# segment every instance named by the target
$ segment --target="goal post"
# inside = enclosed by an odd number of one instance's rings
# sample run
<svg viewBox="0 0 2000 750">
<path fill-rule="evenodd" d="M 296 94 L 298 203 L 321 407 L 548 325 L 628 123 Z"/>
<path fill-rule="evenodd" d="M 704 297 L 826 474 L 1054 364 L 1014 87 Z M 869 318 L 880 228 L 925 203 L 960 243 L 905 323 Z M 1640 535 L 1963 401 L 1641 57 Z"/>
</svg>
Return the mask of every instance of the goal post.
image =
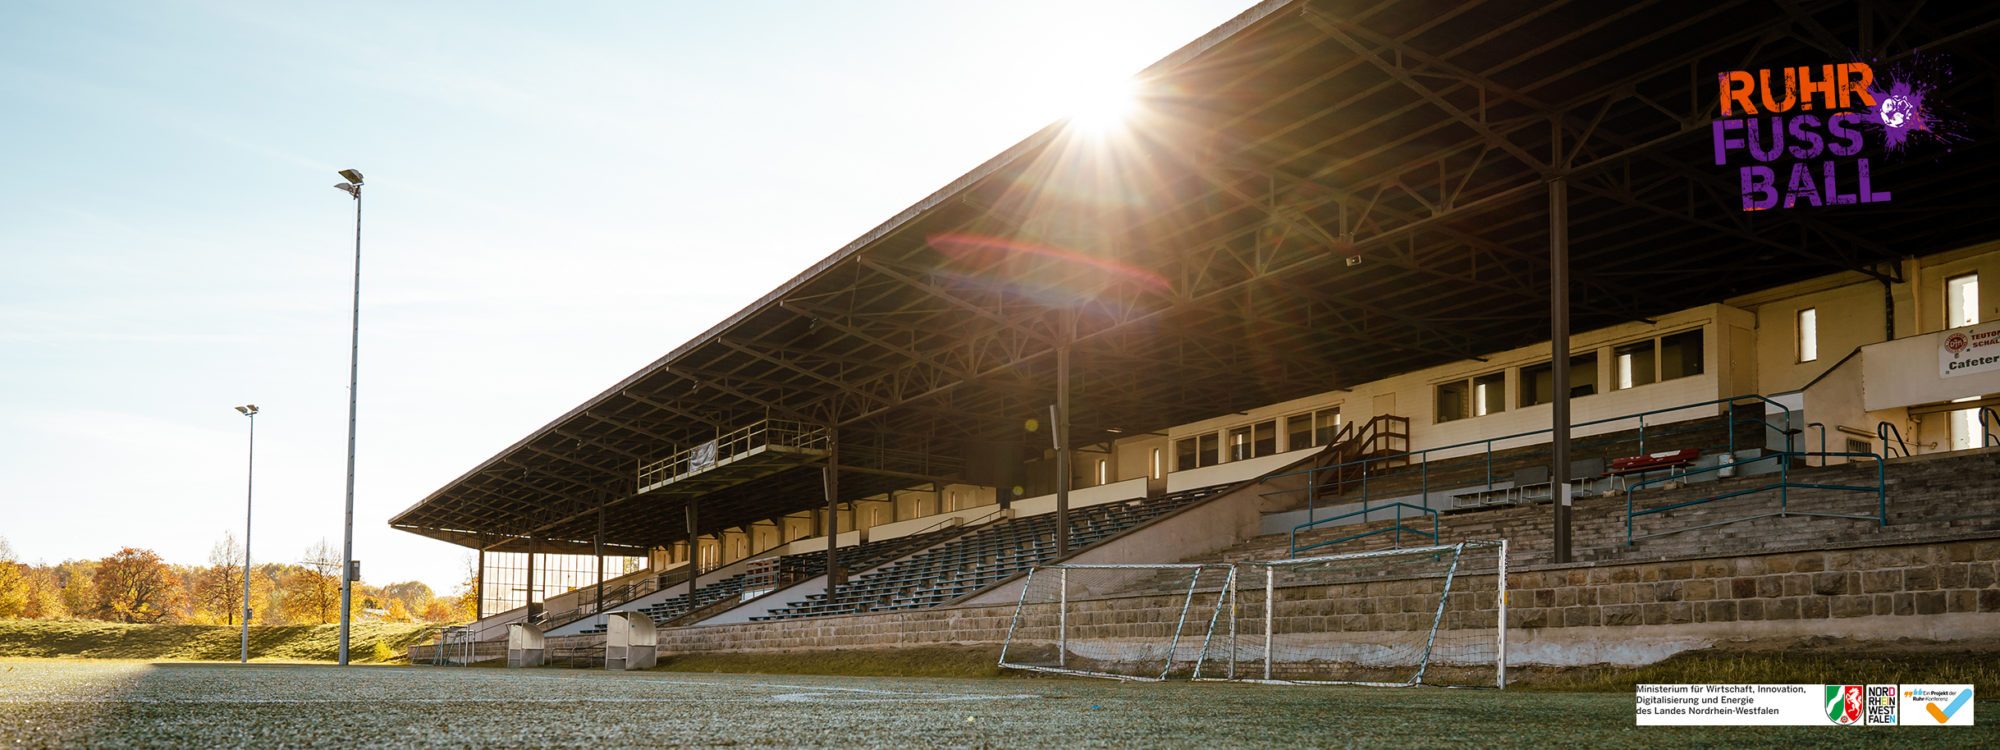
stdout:
<svg viewBox="0 0 2000 750">
<path fill-rule="evenodd" d="M 1505 541 L 1470 540 L 1457 543 L 1313 557 L 1241 563 L 1234 595 L 1236 620 L 1201 658 L 1210 663 L 1226 660 L 1235 678 L 1261 682 L 1398 686 L 1505 687 Z"/>
<path fill-rule="evenodd" d="M 1212 651 L 1217 628 L 1235 624 L 1226 611 L 1236 574 L 1235 566 L 1223 564 L 1060 564 L 1032 568 L 1024 580 L 998 663 L 1005 668 L 1124 680 L 1160 681 L 1177 676 L 1204 678 L 1204 657 Z"/>
</svg>

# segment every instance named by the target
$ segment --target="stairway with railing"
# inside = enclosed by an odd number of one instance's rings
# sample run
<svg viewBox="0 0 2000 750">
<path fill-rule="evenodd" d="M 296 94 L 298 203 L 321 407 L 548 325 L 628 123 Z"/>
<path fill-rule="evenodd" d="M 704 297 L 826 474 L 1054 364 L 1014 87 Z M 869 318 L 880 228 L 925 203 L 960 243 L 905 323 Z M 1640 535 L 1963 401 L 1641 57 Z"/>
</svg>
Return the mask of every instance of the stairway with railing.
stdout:
<svg viewBox="0 0 2000 750">
<path fill-rule="evenodd" d="M 1464 495 L 1487 496 L 1514 491 L 1517 503 L 1529 500 L 1524 488 L 1502 478 L 1513 468 L 1547 466 L 1551 453 L 1547 442 L 1524 443 L 1551 433 L 1547 428 L 1386 455 L 1336 461 L 1331 452 L 1310 468 L 1269 477 L 1265 481 L 1303 475 L 1302 488 L 1265 493 L 1303 505 L 1307 518 L 1293 529 L 1294 554 L 1308 550 L 1337 553 L 1339 545 L 1387 534 L 1397 543 L 1433 544 L 1439 514 L 1452 509 L 1454 498 Z M 1606 474 L 1608 458 L 1636 455 L 1643 456 L 1662 447 L 1695 449 L 1703 453 L 1719 451 L 1731 456 L 1764 452 L 1767 442 L 1782 446 L 1775 452 L 1790 452 L 1794 435 L 1791 410 L 1759 394 L 1672 406 L 1572 424 L 1579 436 L 1572 440 L 1572 457 L 1597 456 L 1595 474 Z M 1393 516 L 1391 524 L 1333 536 L 1314 532 L 1379 520 Z M 1716 409 L 1718 416 L 1688 419 L 1689 410 Z M 1324 507 L 1348 507 L 1324 517 L 1319 514 Z M 1551 497 L 1544 475 L 1541 500 Z M 1328 493 L 1327 487 L 1347 487 L 1344 493 Z M 1327 480 L 1328 475 L 1353 477 L 1337 481 Z"/>
<path fill-rule="evenodd" d="M 1579 497 L 1572 510 L 1573 555 L 1578 563 L 1697 558 L 1784 551 L 1911 543 L 1943 538 L 2000 537 L 2000 449 L 1988 448 L 1887 460 L 1881 469 L 1871 457 L 1825 466 L 1792 466 L 1790 491 L 1782 499 L 1776 492 L 1733 493 L 1770 484 L 1776 475 L 1747 475 L 1682 486 L 1650 485 L 1637 493 L 1649 507 L 1677 506 L 1663 512 L 1639 517 L 1634 544 L 1628 544 L 1625 495 Z M 1511 560 L 1522 565 L 1550 563 L 1553 544 L 1549 507 L 1532 505 L 1497 506 L 1441 514 L 1437 534 L 1443 544 L 1468 539 L 1509 539 Z M 1219 552 L 1190 557 L 1181 562 L 1240 562 L 1291 557 L 1294 544 L 1308 545 L 1339 536 L 1390 527 L 1393 519 L 1351 526 L 1252 537 Z M 1315 554 L 1367 551 L 1398 546 L 1390 534 L 1373 534 Z M 1735 495 L 1721 501 L 1689 502 L 1727 493 Z M 1756 523 L 1742 523 L 1745 516 L 1765 516 Z M 1428 542 L 1405 538 L 1403 546 Z M 1781 511 L 1787 514 L 1782 524 L 1774 517 Z M 1828 485 L 1862 489 L 1825 489 Z"/>
<path fill-rule="evenodd" d="M 1049 513 L 994 522 L 936 547 L 847 581 L 832 598 L 818 593 L 751 620 L 760 621 L 921 608 L 955 601 L 1056 557 L 1056 516 Z M 1226 488 L 1204 488 L 1159 497 L 1091 506 L 1070 510 L 1070 550 L 1074 553 L 1140 524 L 1212 497 Z"/>
</svg>

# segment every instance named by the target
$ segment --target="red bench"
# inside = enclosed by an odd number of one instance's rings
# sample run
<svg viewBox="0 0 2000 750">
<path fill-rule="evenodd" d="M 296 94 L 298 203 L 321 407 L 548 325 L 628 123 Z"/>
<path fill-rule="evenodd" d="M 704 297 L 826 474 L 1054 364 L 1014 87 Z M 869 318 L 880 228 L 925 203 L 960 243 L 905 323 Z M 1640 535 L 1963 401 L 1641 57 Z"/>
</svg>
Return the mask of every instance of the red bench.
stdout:
<svg viewBox="0 0 2000 750">
<path fill-rule="evenodd" d="M 1609 476 L 1621 476 L 1665 469 L 1677 469 L 1691 466 L 1701 455 L 1699 449 L 1682 449 L 1680 450 L 1652 453 L 1647 455 L 1619 458 L 1612 461 L 1608 471 Z"/>
</svg>

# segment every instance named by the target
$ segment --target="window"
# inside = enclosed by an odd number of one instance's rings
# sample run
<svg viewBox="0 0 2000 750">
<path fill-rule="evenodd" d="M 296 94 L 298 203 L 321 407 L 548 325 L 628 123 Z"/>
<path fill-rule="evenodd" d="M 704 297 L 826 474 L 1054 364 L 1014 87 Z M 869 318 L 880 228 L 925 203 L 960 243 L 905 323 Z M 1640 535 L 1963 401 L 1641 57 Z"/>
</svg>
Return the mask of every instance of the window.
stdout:
<svg viewBox="0 0 2000 750">
<path fill-rule="evenodd" d="M 1648 339 L 1644 341 L 1614 347 L 1613 351 L 1615 372 L 1614 379 L 1614 390 L 1622 390 L 1655 382 L 1656 368 L 1656 340 Z"/>
<path fill-rule="evenodd" d="M 1499 372 L 1479 376 L 1465 380 L 1440 384 L 1436 387 L 1437 403 L 1435 415 L 1439 423 L 1505 411 L 1505 372 Z"/>
<path fill-rule="evenodd" d="M 1553 381 L 1552 372 L 1549 362 L 1523 367 L 1520 374 L 1520 406 L 1525 407 L 1551 402 L 1553 393 Z M 1576 355 L 1571 358 L 1570 387 L 1570 396 L 1574 398 L 1592 395 L 1597 392 L 1597 355 L 1593 352 L 1588 354 Z"/>
<path fill-rule="evenodd" d="M 1214 432 L 1180 439 L 1176 443 L 1176 471 L 1215 465 L 1219 458 L 1219 438 Z"/>
<path fill-rule="evenodd" d="M 1109 483 L 1108 464 L 1108 460 L 1104 459 L 1098 459 L 1096 463 L 1096 481 L 1097 485 L 1101 486 Z"/>
<path fill-rule="evenodd" d="M 1150 465 L 1150 478 L 1156 480 L 1163 479 L 1163 450 L 1159 448 L 1151 448 Z"/>
<path fill-rule="evenodd" d="M 1796 337 L 1798 362 L 1812 362 L 1818 360 L 1817 333 L 1817 308 L 1806 308 L 1799 311 L 1797 315 Z"/>
<path fill-rule="evenodd" d="M 1472 383 L 1472 392 L 1473 416 L 1482 416 L 1505 411 L 1505 372 L 1497 372 L 1473 378 Z"/>
<path fill-rule="evenodd" d="M 1254 456 L 1267 456 L 1277 453 L 1277 420 L 1272 420 L 1254 425 L 1252 429 L 1252 452 Z"/>
<path fill-rule="evenodd" d="M 1231 461 L 1240 461 L 1251 457 L 1251 446 L 1250 442 L 1251 428 L 1246 426 L 1232 429 L 1228 432 L 1229 440 Z"/>
<path fill-rule="evenodd" d="M 1287 450 L 1297 450 L 1313 446 L 1313 431 L 1312 427 L 1313 415 L 1308 412 L 1287 417 L 1285 421 L 1287 445 Z"/>
<path fill-rule="evenodd" d="M 1462 419 L 1468 416 L 1468 407 L 1469 381 L 1454 381 L 1436 385 L 1436 397 L 1435 420 L 1438 424 Z"/>
<path fill-rule="evenodd" d="M 1337 438 L 1342 424 L 1341 410 L 1338 406 L 1314 412 L 1314 445 L 1320 446 L 1332 444 Z"/>
<path fill-rule="evenodd" d="M 1698 375 L 1704 373 L 1703 334 L 1701 328 L 1664 336 L 1659 339 L 1659 380 L 1663 381 Z"/>
<path fill-rule="evenodd" d="M 1979 323 L 1979 299 L 1977 274 L 1967 274 L 1950 278 L 1946 282 L 1946 328 L 1955 328 Z"/>
</svg>

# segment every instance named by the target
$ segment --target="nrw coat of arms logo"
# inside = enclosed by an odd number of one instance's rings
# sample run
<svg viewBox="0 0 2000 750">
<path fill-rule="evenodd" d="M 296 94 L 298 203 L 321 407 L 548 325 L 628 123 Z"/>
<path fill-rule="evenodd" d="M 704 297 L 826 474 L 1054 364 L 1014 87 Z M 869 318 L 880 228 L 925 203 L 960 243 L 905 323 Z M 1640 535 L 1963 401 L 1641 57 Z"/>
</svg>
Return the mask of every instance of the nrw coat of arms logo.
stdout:
<svg viewBox="0 0 2000 750">
<path fill-rule="evenodd" d="M 1836 725 L 1853 725 L 1861 723 L 1864 703 L 1864 688 L 1860 685 L 1825 685 L 1825 711 L 1829 720 Z"/>
</svg>

